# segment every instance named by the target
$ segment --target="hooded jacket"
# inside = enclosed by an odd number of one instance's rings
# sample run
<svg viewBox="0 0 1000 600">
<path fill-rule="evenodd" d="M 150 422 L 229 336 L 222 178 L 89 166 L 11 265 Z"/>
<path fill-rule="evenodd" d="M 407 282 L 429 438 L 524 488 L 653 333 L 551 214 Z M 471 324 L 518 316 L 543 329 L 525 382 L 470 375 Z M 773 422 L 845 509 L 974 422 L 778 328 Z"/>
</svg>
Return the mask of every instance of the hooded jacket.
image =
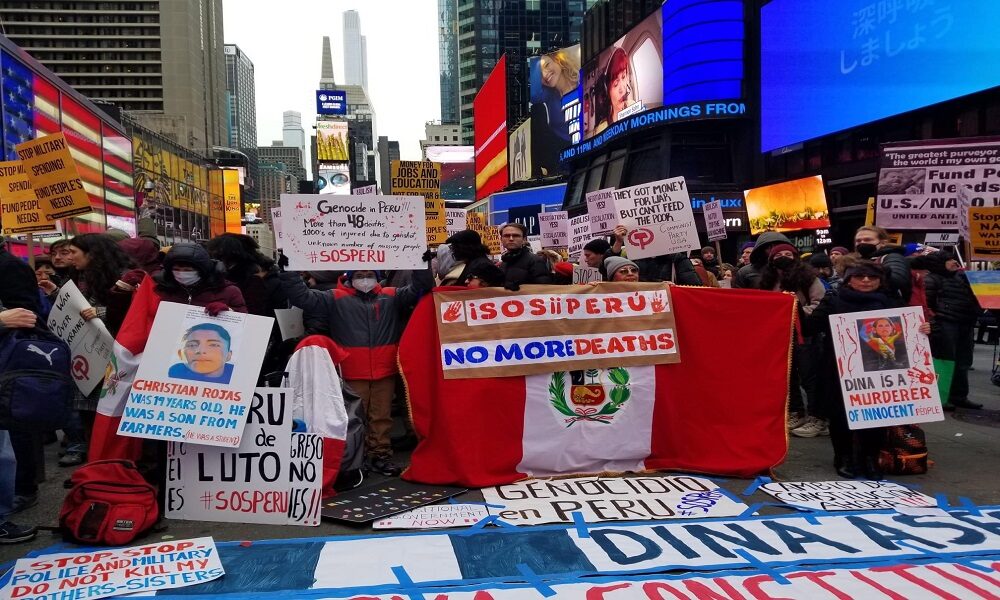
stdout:
<svg viewBox="0 0 1000 600">
<path fill-rule="evenodd" d="M 290 303 L 308 313 L 325 318 L 326 334 L 349 353 L 342 365 L 343 375 L 346 380 L 374 380 L 393 376 L 397 371 L 397 347 L 405 324 L 403 315 L 406 310 L 414 306 L 419 298 L 433 287 L 433 280 L 429 270 L 414 271 L 411 285 L 400 288 L 385 288 L 378 285 L 369 292 L 361 292 L 345 284 L 346 276 L 341 277 L 336 288 L 329 291 L 309 290 L 298 273 L 288 272 L 280 274 L 281 283 Z"/>
<path fill-rule="evenodd" d="M 968 326 L 974 325 L 983 310 L 973 292 L 966 276 L 961 271 L 949 271 L 945 265 L 950 256 L 941 251 L 913 258 L 911 264 L 913 268 L 927 271 L 924 281 L 927 304 L 934 315 L 933 319 Z"/>
<path fill-rule="evenodd" d="M 777 243 L 792 243 L 784 234 L 767 230 L 759 235 L 750 256 L 750 263 L 739 270 L 734 277 L 731 284 L 733 288 L 748 288 L 755 289 L 759 288 L 760 270 L 767 262 L 767 249 Z"/>
<path fill-rule="evenodd" d="M 163 261 L 163 270 L 152 278 L 156 285 L 155 292 L 164 301 L 203 306 L 213 303 L 222 302 L 235 312 L 248 312 L 242 293 L 238 287 L 224 279 L 220 264 L 210 258 L 207 251 L 199 245 L 191 243 L 180 243 L 172 246 Z M 172 271 L 174 266 L 180 262 L 193 266 L 202 278 L 199 282 L 189 287 L 179 284 L 174 278 Z"/>
<path fill-rule="evenodd" d="M 897 297 L 904 305 L 909 301 L 911 293 L 911 271 L 905 256 L 905 250 L 903 246 L 887 245 L 877 250 L 871 260 L 882 265 L 886 274 L 886 286 L 890 297 Z"/>
<path fill-rule="evenodd" d="M 528 284 L 552 284 L 552 277 L 547 261 L 535 255 L 530 246 L 526 245 L 519 250 L 506 252 L 501 258 L 501 267 L 505 277 L 505 288 L 514 285 L 518 286 Z"/>
</svg>

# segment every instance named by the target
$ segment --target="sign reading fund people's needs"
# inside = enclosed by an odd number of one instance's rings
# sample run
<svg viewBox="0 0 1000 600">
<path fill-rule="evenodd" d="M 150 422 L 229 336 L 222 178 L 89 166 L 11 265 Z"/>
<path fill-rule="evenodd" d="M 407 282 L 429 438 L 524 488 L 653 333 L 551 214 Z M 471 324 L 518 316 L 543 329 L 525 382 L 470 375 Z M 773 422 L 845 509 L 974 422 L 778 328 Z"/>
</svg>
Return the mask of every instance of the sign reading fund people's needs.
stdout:
<svg viewBox="0 0 1000 600">
<path fill-rule="evenodd" d="M 92 208 L 88 195 L 84 188 L 75 162 L 71 155 L 65 136 L 61 131 L 54 134 L 28 141 L 16 146 L 16 150 L 30 181 L 35 195 L 41 207 L 40 218 L 49 221 L 61 219 L 91 212 Z"/>
</svg>

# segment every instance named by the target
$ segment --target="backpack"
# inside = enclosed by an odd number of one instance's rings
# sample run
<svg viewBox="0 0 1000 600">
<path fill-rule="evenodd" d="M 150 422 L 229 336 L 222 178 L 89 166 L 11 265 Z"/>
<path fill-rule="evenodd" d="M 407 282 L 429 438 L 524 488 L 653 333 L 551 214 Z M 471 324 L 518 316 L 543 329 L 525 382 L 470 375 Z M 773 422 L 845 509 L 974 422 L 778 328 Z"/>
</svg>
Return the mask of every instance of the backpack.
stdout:
<svg viewBox="0 0 1000 600">
<path fill-rule="evenodd" d="M 915 425 L 886 426 L 886 435 L 879 457 L 879 462 L 884 473 L 894 475 L 925 474 L 928 469 L 928 452 L 925 435 L 921 428 Z"/>
<path fill-rule="evenodd" d="M 71 363 L 71 354 L 69 346 L 55 335 L 44 329 L 11 329 L 0 336 L 0 429 L 28 431 L 50 431 L 63 428 L 68 420 L 75 389 L 75 385 L 70 375 Z"/>
<path fill-rule="evenodd" d="M 152 528 L 160 517 L 155 488 L 144 479 L 133 462 L 126 460 L 102 460 L 88 463 L 74 472 L 70 478 L 71 488 L 60 511 L 59 522 L 65 537 L 76 543 L 119 546 L 130 543 L 141 534 Z"/>
<path fill-rule="evenodd" d="M 929 306 L 927 302 L 926 285 L 925 279 L 929 272 L 922 270 L 912 269 L 911 272 L 911 294 L 909 300 L 908 305 L 922 308 L 925 320 L 931 320 L 934 316 L 934 312 Z"/>
</svg>

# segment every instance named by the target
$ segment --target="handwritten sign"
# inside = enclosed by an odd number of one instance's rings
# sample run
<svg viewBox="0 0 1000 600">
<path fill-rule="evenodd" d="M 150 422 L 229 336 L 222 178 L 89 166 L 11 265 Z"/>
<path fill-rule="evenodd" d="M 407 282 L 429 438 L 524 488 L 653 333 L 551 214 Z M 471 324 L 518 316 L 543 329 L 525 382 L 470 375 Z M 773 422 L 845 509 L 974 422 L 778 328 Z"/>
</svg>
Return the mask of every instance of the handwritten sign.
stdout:
<svg viewBox="0 0 1000 600">
<path fill-rule="evenodd" d="M 167 487 L 165 513 L 168 518 L 191 520 L 317 526 L 321 521 L 323 438 L 317 434 L 291 433 L 293 389 L 259 387 L 254 393 L 240 447 L 233 450 L 176 442 L 168 444 Z"/>
<path fill-rule="evenodd" d="M 582 253 L 583 248 L 593 237 L 591 233 L 591 227 L 588 215 L 585 214 L 580 216 L 569 219 L 569 236 L 568 253 L 571 261 L 576 261 Z"/>
<path fill-rule="evenodd" d="M 445 208 L 446 225 L 447 231 L 449 236 L 466 229 L 466 209 Z"/>
<path fill-rule="evenodd" d="M 426 232 L 423 199 L 417 197 L 385 196 L 292 195 L 282 193 L 281 202 L 285 243 L 283 250 L 289 261 L 289 269 L 310 271 L 366 269 L 419 269 L 425 267 L 421 257 L 426 248 Z"/>
<path fill-rule="evenodd" d="M 372 525 L 373 529 L 434 529 L 454 527 L 469 527 L 490 516 L 489 509 L 481 504 L 457 504 L 445 503 L 425 506 L 377 520 Z"/>
<path fill-rule="evenodd" d="M 618 215 L 615 207 L 613 187 L 586 193 L 587 210 L 592 234 L 597 235 L 610 233 L 617 223 Z"/>
<path fill-rule="evenodd" d="M 634 186 L 613 192 L 619 221 L 629 229 L 626 237 L 627 252 L 630 259 L 646 258 L 699 249 L 700 243 L 684 177 L 670 179 Z"/>
<path fill-rule="evenodd" d="M 71 155 L 65 136 L 61 131 L 53 134 L 34 139 L 17 145 L 16 150 L 30 181 L 41 208 L 41 217 L 49 226 L 51 221 L 88 213 L 93 210 L 87 193 L 84 188 L 75 161 Z"/>
<path fill-rule="evenodd" d="M 842 393 L 850 429 L 861 429 L 944 420 L 929 341 L 918 329 L 923 321 L 922 309 L 918 307 L 830 315 L 830 324 L 837 360 Z"/>
<path fill-rule="evenodd" d="M 599 268 L 596 268 L 579 265 L 573 265 L 573 280 L 572 282 L 574 285 L 585 284 L 595 281 L 601 281 L 602 279 L 601 273 Z"/>
<path fill-rule="evenodd" d="M 19 559 L 14 566 L 10 582 L 0 593 L 0 597 L 21 599 L 54 598 L 95 599 L 134 593 L 186 587 L 218 579 L 225 574 L 212 537 L 163 541 L 141 546 L 104 549 L 85 552 L 48 554 L 40 557 Z"/>
<path fill-rule="evenodd" d="M 995 261 L 1000 259 L 1000 207 L 973 207 L 968 210 L 969 237 L 971 248 L 971 260 Z"/>
<path fill-rule="evenodd" d="M 360 196 L 371 195 L 375 195 L 377 192 L 377 186 L 373 184 L 373 185 L 362 186 L 355 188 L 351 194 Z"/>
<path fill-rule="evenodd" d="M 272 218 L 272 226 L 277 248 L 283 248 L 284 239 L 283 236 L 283 221 L 281 217 L 281 207 L 275 207 L 270 209 Z"/>
<path fill-rule="evenodd" d="M 445 242 L 449 236 L 447 228 L 447 220 L 445 212 L 445 204 L 444 200 L 432 198 L 425 198 L 424 202 L 425 210 L 427 242 L 429 246 L 437 246 Z"/>
<path fill-rule="evenodd" d="M 912 490 L 900 484 L 883 481 L 858 481 L 840 480 L 817 482 L 772 482 L 761 485 L 760 489 L 780 501 L 798 507 L 828 511 L 845 511 L 877 509 L 895 509 L 899 507 L 921 508 L 938 506 L 937 501 L 933 498 Z"/>
<path fill-rule="evenodd" d="M 703 207 L 707 235 L 710 242 L 726 239 L 727 235 L 725 219 L 721 207 L 721 202 L 717 200 L 710 202 L 706 202 Z"/>
<path fill-rule="evenodd" d="M 468 211 L 466 214 L 467 228 L 480 234 L 483 244 L 489 248 L 489 253 L 495 256 L 501 254 L 503 250 L 500 239 L 499 229 L 497 227 L 488 225 L 485 215 L 476 212 Z"/>
<path fill-rule="evenodd" d="M 14 234 L 52 231 L 57 221 L 47 217 L 31 185 L 31 181 L 21 161 L 0 162 L 0 218 L 2 218 L 2 229 L 4 234 Z"/>
<path fill-rule="evenodd" d="M 80 311 L 91 307 L 73 281 L 68 281 L 59 290 L 54 304 L 47 320 L 48 329 L 54 333 L 69 345 L 71 352 L 71 374 L 80 392 L 88 396 L 104 379 L 105 373 L 113 352 L 114 340 L 102 321 L 96 318 L 87 321 L 80 316 Z"/>
<path fill-rule="evenodd" d="M 564 211 L 543 212 L 538 215 L 540 233 L 541 233 L 542 248 L 566 248 L 569 244 L 569 224 L 568 213 Z"/>
<path fill-rule="evenodd" d="M 144 352 L 118 430 L 118 435 L 220 446 L 238 447 L 242 439 L 246 416 L 273 324 L 273 319 L 226 310 L 215 317 L 208 316 L 201 307 L 165 302 L 160 302 Z"/>
</svg>

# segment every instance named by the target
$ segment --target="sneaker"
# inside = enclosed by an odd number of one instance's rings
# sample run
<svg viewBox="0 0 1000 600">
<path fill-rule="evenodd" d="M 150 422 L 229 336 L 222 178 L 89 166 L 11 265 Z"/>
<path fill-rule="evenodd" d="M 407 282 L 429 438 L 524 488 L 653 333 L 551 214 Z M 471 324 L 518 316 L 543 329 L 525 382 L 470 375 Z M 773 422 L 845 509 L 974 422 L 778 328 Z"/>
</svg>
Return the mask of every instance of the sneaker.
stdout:
<svg viewBox="0 0 1000 600">
<path fill-rule="evenodd" d="M 62 456 L 58 462 L 59 467 L 67 467 L 81 465 L 86 461 L 84 452 L 71 451 Z"/>
<path fill-rule="evenodd" d="M 0 544 L 12 544 L 27 541 L 33 539 L 37 534 L 37 529 L 34 527 L 29 527 L 18 525 L 9 521 L 0 523 Z"/>
<path fill-rule="evenodd" d="M 828 425 L 826 421 L 815 417 L 809 417 L 805 423 L 799 427 L 791 430 L 791 434 L 798 437 L 809 438 L 820 436 L 829 436 Z"/>
<path fill-rule="evenodd" d="M 403 469 L 397 465 L 389 458 L 374 457 L 368 460 L 366 466 L 368 471 L 369 471 L 390 477 L 394 477 L 400 475 Z"/>
<path fill-rule="evenodd" d="M 38 493 L 30 495 L 15 495 L 13 501 L 10 514 L 13 514 L 21 512 L 38 504 Z"/>
<path fill-rule="evenodd" d="M 787 429 L 792 430 L 805 425 L 808 420 L 807 416 L 797 413 L 789 413 L 787 420 Z"/>
</svg>

